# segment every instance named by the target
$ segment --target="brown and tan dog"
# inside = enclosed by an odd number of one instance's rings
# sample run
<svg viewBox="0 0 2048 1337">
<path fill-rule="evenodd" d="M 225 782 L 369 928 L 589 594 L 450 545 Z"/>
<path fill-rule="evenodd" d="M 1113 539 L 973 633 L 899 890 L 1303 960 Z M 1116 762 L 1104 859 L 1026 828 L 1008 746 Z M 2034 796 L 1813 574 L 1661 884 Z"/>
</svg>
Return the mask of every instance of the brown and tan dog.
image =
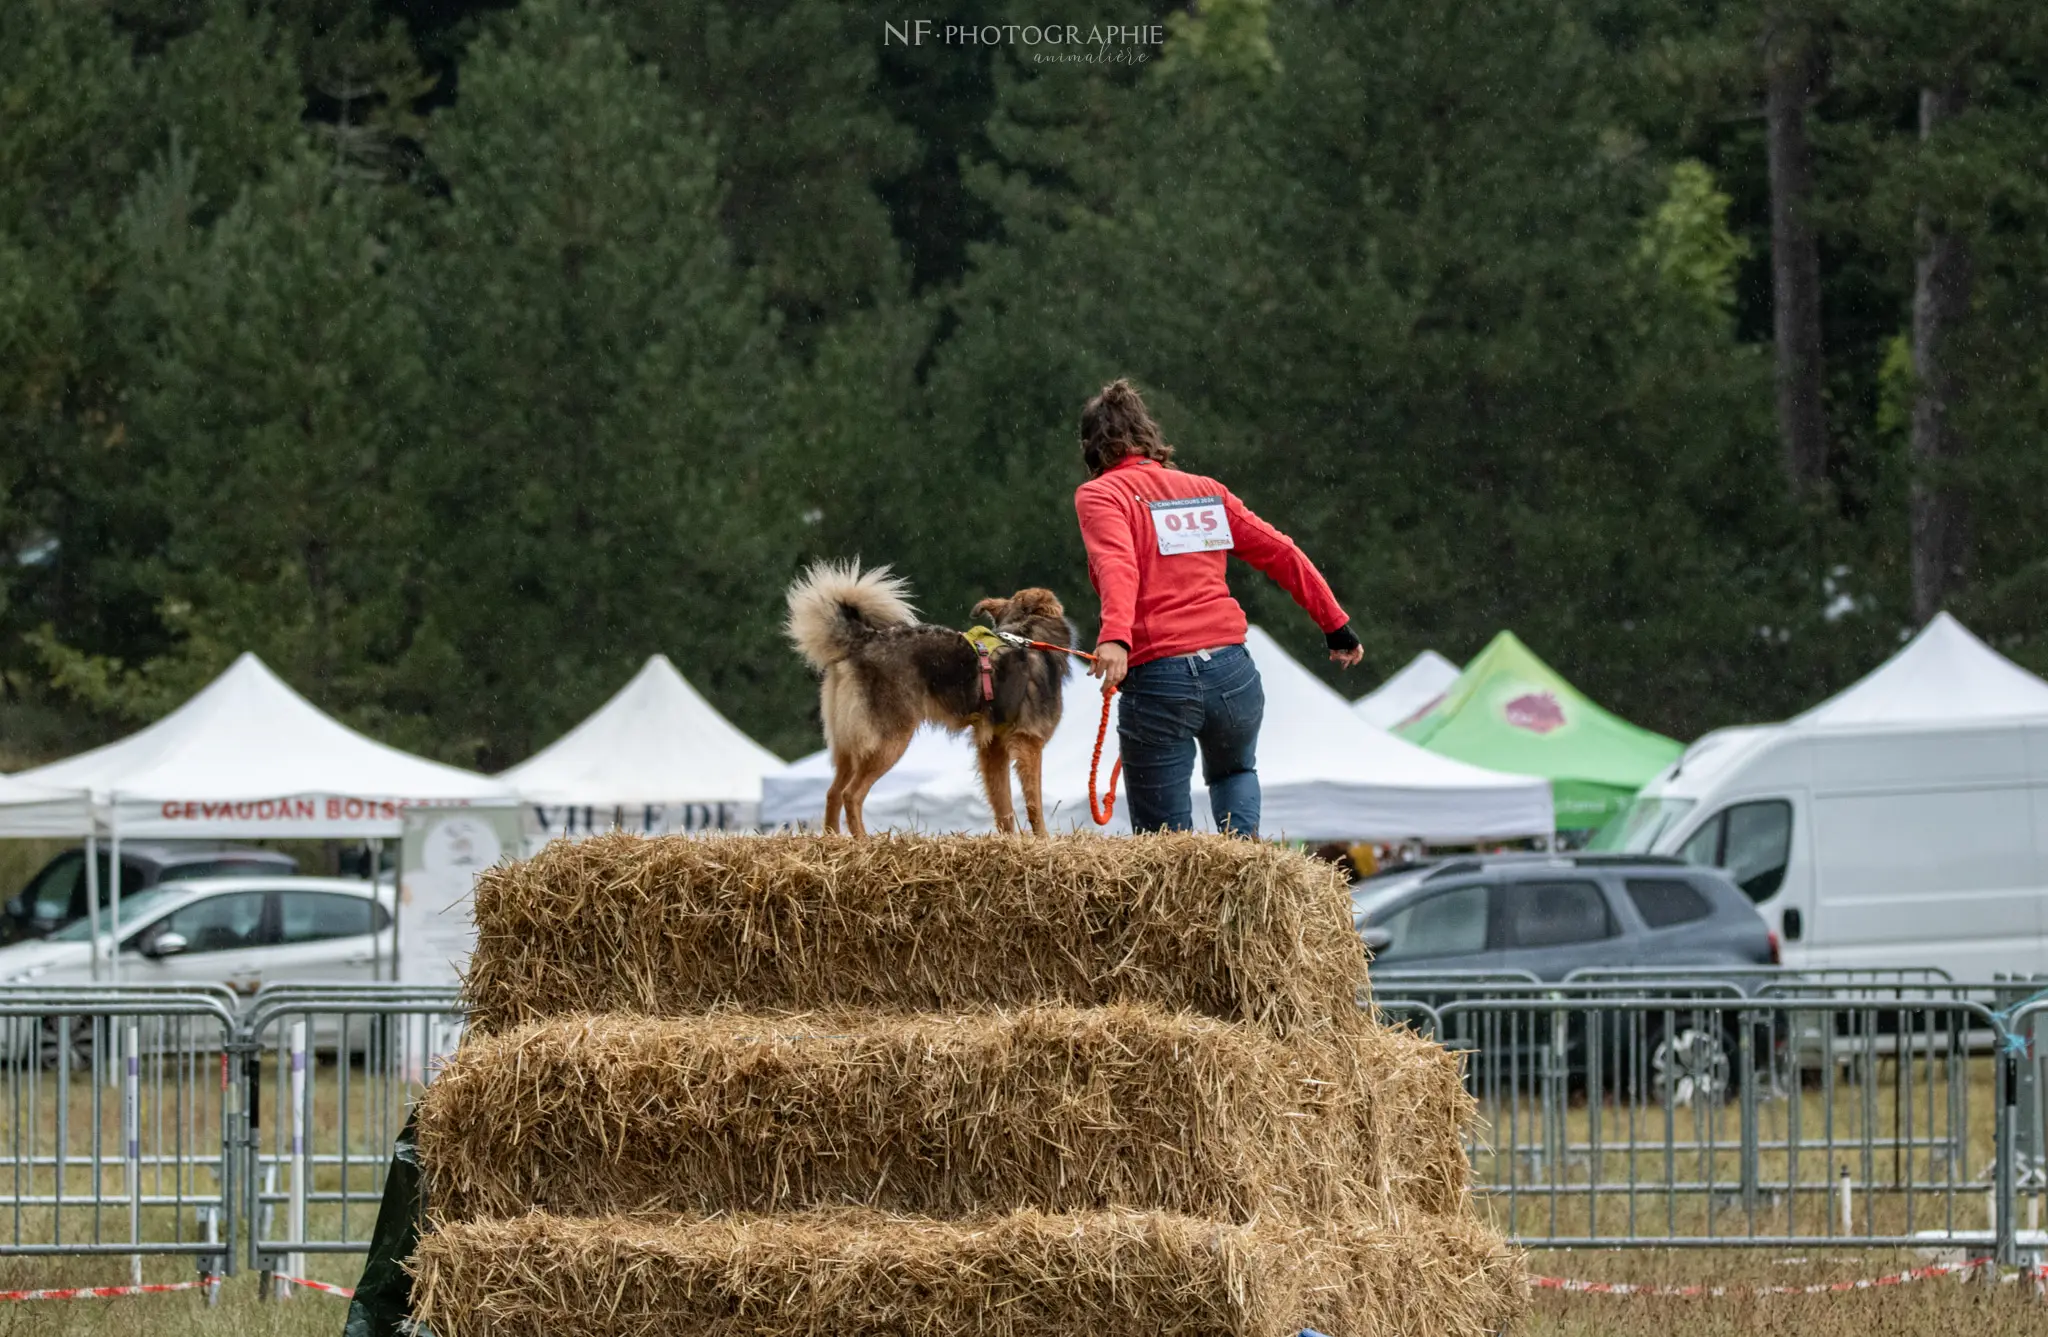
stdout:
<svg viewBox="0 0 2048 1337">
<path fill-rule="evenodd" d="M 928 721 L 955 732 L 972 730 L 984 789 L 999 831 L 1017 830 L 1008 776 L 1013 765 L 1023 790 L 1031 831 L 1045 835 L 1041 790 L 1041 752 L 1060 721 L 1067 655 L 1015 645 L 988 656 L 987 673 L 976 647 L 961 631 L 917 622 L 905 583 L 883 567 L 864 571 L 850 562 L 815 564 L 788 589 L 788 634 L 802 656 L 822 675 L 821 714 L 835 773 L 826 800 L 825 827 L 838 832 L 842 809 L 852 835 L 866 836 L 862 805 L 873 785 L 899 761 L 919 725 Z M 1063 648 L 1072 643 L 1061 603 L 1048 589 L 1030 588 L 975 604 L 972 615 L 999 631 Z"/>
</svg>

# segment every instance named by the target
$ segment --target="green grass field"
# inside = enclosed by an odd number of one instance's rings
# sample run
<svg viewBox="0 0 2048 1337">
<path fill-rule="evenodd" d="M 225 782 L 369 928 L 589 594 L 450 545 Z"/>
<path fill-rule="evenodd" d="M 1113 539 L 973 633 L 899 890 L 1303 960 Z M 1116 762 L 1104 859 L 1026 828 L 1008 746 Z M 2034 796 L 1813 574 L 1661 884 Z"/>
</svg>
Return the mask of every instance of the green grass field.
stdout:
<svg viewBox="0 0 2048 1337">
<path fill-rule="evenodd" d="M 1734 1334 L 1796 1333 L 1806 1337 L 1945 1337 L 1949 1334 L 1983 1334 L 1987 1337 L 2048 1337 L 2048 1307 L 2025 1282 L 1992 1285 L 1942 1278 L 1898 1287 L 1831 1295 L 1670 1299 L 1540 1294 L 1521 1332 L 1529 1337 L 1730 1337 Z M 0 1337 L 122 1337 L 139 1331 L 163 1337 L 336 1337 L 348 1306 L 343 1299 L 304 1291 L 288 1303 L 259 1301 L 256 1278 L 244 1274 L 224 1286 L 220 1307 L 208 1309 L 194 1293 L 119 1300 L 30 1302 L 0 1306 Z M 1532 1271 L 1595 1280 L 1688 1283 L 1706 1281 L 1745 1286 L 1803 1284 L 1881 1275 L 1925 1262 L 1913 1255 L 1842 1250 L 1787 1266 L 1775 1256 L 1674 1251 L 1602 1252 L 1532 1254 Z M 16 1261 L 0 1266 L 0 1284 L 8 1288 L 121 1283 L 126 1277 L 126 1261 L 63 1261 Z M 338 1258 L 328 1270 L 347 1272 Z"/>
</svg>

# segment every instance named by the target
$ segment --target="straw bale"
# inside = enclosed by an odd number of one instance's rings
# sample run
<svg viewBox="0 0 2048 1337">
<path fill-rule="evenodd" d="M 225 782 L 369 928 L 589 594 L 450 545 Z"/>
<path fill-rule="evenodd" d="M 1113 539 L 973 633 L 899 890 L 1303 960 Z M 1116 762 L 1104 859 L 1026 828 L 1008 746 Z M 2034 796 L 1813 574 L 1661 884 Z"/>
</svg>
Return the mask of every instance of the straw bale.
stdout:
<svg viewBox="0 0 2048 1337">
<path fill-rule="evenodd" d="M 1467 1224 L 1333 1235 L 1269 1224 L 1233 1225 L 1162 1213 L 1009 1214 L 951 1223 L 845 1210 L 764 1217 L 676 1218 L 567 1218 L 545 1214 L 444 1225 L 424 1236 L 413 1260 L 415 1315 L 439 1337 L 638 1337 L 687 1332 L 696 1337 L 899 1337 L 913 1333 L 1027 1337 L 1135 1331 L 1167 1337 L 1291 1337 L 1305 1325 L 1357 1337 L 1480 1337 L 1517 1316 L 1521 1305 L 1518 1262 L 1496 1239 Z"/>
<path fill-rule="evenodd" d="M 1301 1327 L 1353 1337 L 1428 1337 L 1506 1333 L 1522 1317 L 1528 1306 L 1528 1282 L 1522 1253 L 1468 1214 L 1459 1216 L 1409 1216 L 1397 1224 L 1331 1223 L 1306 1234 L 1316 1247 L 1294 1246 L 1310 1258 Z"/>
<path fill-rule="evenodd" d="M 1189 834 L 1134 837 L 892 836 L 869 840 L 799 835 L 647 838 L 618 834 L 555 844 L 532 859 L 497 867 L 479 880 L 475 900 L 478 941 L 467 978 L 474 1026 L 493 1032 L 555 1014 L 627 1011 L 674 1017 L 729 1007 L 758 1012 L 864 1009 L 947 1012 L 1059 1002 L 1082 1007 L 1136 1001 L 1266 1026 L 1278 1033 L 1358 1025 L 1354 994 L 1365 978 L 1363 950 L 1350 923 L 1343 879 L 1330 865 L 1260 842 Z"/>
<path fill-rule="evenodd" d="M 1389 1186 L 1397 1205 L 1407 1204 L 1433 1214 L 1455 1214 L 1469 1210 L 1470 1165 L 1464 1141 L 1477 1122 L 1477 1106 L 1465 1083 L 1463 1057 L 1401 1026 L 1374 1025 L 1361 1079 L 1371 1084 L 1374 1115 L 1395 1140 L 1385 1160 L 1393 1179 Z"/>
<path fill-rule="evenodd" d="M 1232 1220 L 1383 1214 L 1388 1187 L 1436 1172 L 1426 1157 L 1418 1171 L 1410 1142 L 1433 1144 L 1448 1119 L 1450 1155 L 1465 1104 L 1403 1112 L 1417 1124 L 1412 1140 L 1374 1115 L 1380 1088 L 1398 1082 L 1405 1103 L 1424 1082 L 1399 1082 L 1388 1063 L 1429 1063 L 1400 1031 L 1365 1032 L 1314 1043 L 1278 1039 L 1259 1028 L 1129 1004 L 1105 1009 L 1037 1008 L 1011 1013 L 918 1016 L 734 1015 L 673 1019 L 619 1015 L 558 1019 L 468 1041 L 422 1098 L 418 1142 L 437 1219 L 514 1215 L 533 1206 L 563 1213 L 773 1211 L 851 1204 L 948 1217 L 1027 1206 L 1055 1212 L 1107 1207 L 1155 1208 Z"/>
</svg>

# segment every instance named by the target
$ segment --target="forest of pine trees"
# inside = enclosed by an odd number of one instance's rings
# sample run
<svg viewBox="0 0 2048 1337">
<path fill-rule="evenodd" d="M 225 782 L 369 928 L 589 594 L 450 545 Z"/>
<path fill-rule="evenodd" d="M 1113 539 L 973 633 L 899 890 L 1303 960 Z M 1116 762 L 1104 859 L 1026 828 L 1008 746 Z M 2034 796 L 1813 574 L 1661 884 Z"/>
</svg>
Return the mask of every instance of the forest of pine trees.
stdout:
<svg viewBox="0 0 2048 1337">
<path fill-rule="evenodd" d="M 1352 696 L 1426 646 L 1463 659 L 1506 626 L 1612 709 L 1676 737 L 1798 710 L 1868 669 L 1940 607 L 2037 672 L 2048 669 L 2048 15 L 2034 0 L 936 0 L 926 9 L 841 0 L 9 0 L 0 25 L 0 769 L 59 755 L 153 719 L 248 648 L 328 710 L 392 743 L 493 770 L 551 740 L 662 650 L 734 721 L 786 756 L 816 746 L 815 696 L 778 630 L 783 585 L 817 555 L 893 562 L 933 620 L 959 621 L 980 595 L 1050 584 L 1091 634 L 1093 604 L 1071 508 L 1079 405 L 1112 375 L 1137 379 L 1188 466 L 1220 474 L 1325 567 L 1367 647 Z M 1022 43 L 898 42 L 890 23 L 1159 24 L 1144 61 L 1044 62 Z M 1275 588 L 1239 582 L 1252 616 L 1306 657 L 1321 639 Z"/>
</svg>

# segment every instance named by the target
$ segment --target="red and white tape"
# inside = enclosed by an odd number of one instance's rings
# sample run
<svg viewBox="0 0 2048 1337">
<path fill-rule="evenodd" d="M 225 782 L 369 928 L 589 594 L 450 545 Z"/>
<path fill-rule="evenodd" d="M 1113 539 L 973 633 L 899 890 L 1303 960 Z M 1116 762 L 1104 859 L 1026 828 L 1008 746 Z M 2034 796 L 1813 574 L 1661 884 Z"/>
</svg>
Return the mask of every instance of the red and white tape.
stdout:
<svg viewBox="0 0 2048 1337">
<path fill-rule="evenodd" d="M 289 1275 L 277 1272 L 274 1276 L 276 1281 L 345 1298 L 353 1298 L 355 1292 L 352 1288 Z"/>
<path fill-rule="evenodd" d="M 43 1300 L 67 1300 L 93 1298 L 114 1298 L 147 1294 L 167 1293 L 201 1289 L 211 1284 L 216 1278 L 206 1277 L 195 1281 L 155 1284 L 97 1287 L 0 1291 L 0 1302 L 13 1302 Z"/>
<path fill-rule="evenodd" d="M 1531 1288 L 1582 1294 L 1684 1298 L 1708 1298 L 1741 1295 L 1769 1296 L 1829 1294 L 1897 1286 L 1935 1277 L 1975 1271 L 1994 1266 L 1989 1257 L 1950 1263 L 1936 1264 L 1872 1278 L 1804 1285 L 1740 1286 L 1674 1285 L 1616 1282 L 1598 1282 L 1542 1276 L 1531 1277 Z M 2048 1278 L 2048 1268 L 2038 1268 L 2012 1274 L 2003 1280 L 2030 1279 L 2040 1281 Z"/>
</svg>

